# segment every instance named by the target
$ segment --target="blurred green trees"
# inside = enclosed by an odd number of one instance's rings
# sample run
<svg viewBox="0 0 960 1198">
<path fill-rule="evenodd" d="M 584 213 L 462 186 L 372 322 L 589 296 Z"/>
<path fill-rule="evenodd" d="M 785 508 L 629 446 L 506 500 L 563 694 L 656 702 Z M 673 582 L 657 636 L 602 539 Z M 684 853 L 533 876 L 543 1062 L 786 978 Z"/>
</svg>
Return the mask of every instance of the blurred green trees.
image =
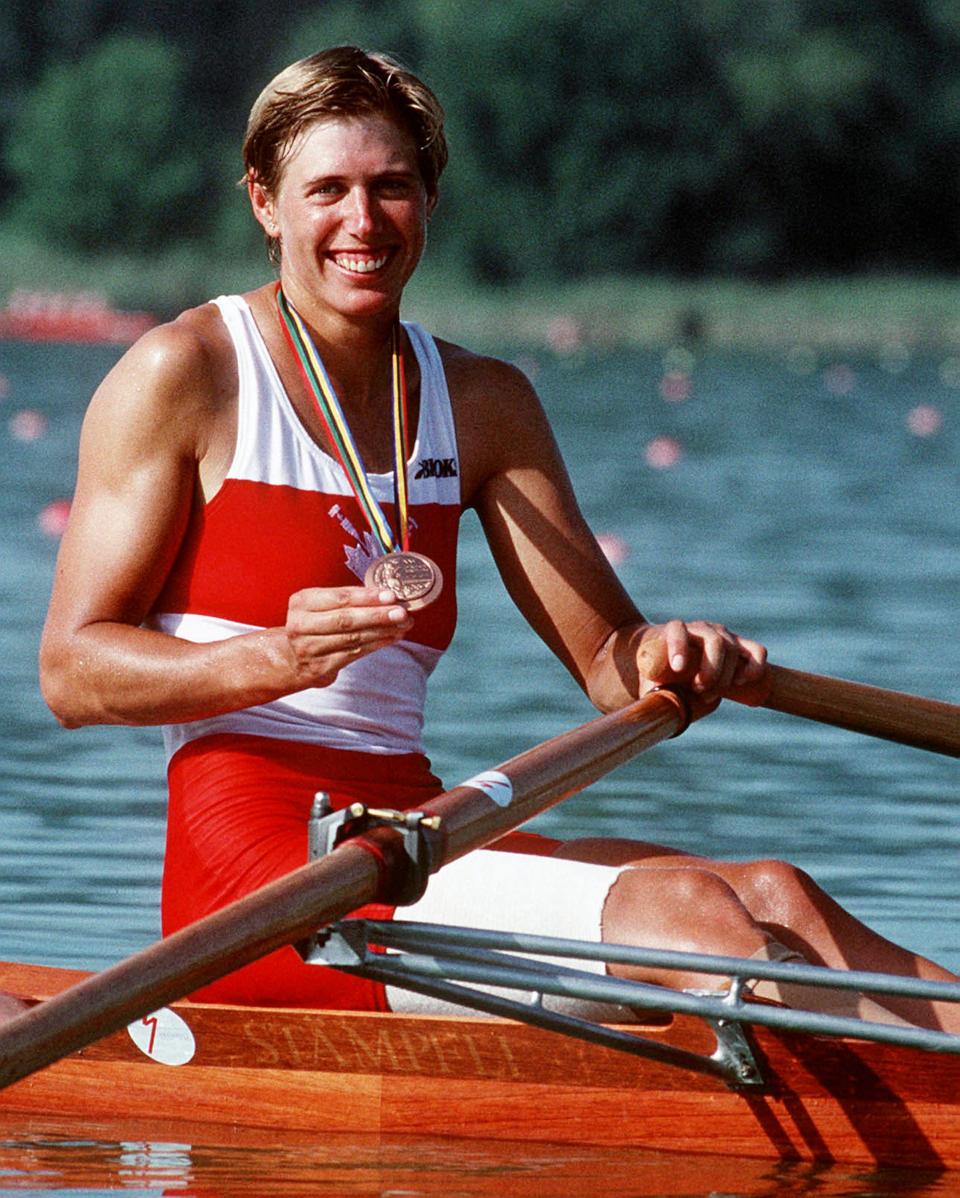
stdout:
<svg viewBox="0 0 960 1198">
<path fill-rule="evenodd" d="M 612 4 L 576 0 L 330 0 L 318 6 L 275 0 L 268 18 L 256 0 L 198 6 L 175 0 L 154 7 L 129 0 L 60 0 L 40 7 L 10 0 L 0 15 L 0 167 L 6 176 L 4 221 L 91 251 L 117 245 L 146 251 L 192 237 L 224 252 L 247 254 L 257 242 L 235 189 L 245 114 L 261 85 L 286 62 L 324 46 L 350 41 L 396 53 L 435 87 L 448 113 L 451 161 L 431 235 L 433 257 L 468 276 L 494 282 L 657 271 L 677 274 L 734 273 L 773 277 L 802 272 L 900 268 L 952 271 L 960 262 L 960 6 L 949 0 L 672 0 L 627 0 Z"/>
<path fill-rule="evenodd" d="M 704 264 L 707 223 L 719 233 L 727 215 L 710 204 L 731 164 L 731 146 L 712 133 L 724 123 L 724 97 L 714 86 L 712 64 L 688 31 L 678 6 L 647 0 L 621 5 L 556 4 L 555 0 L 532 0 L 505 10 L 500 5 L 478 8 L 467 0 L 452 0 L 439 8 L 425 41 L 430 72 L 447 107 L 456 162 L 448 186 L 453 245 L 470 271 L 494 281 L 541 275 L 575 276 L 655 268 L 696 269 Z M 710 214 L 706 223 L 699 221 L 698 205 Z M 442 49 L 457 44 L 455 57 Z"/>
<path fill-rule="evenodd" d="M 117 243 L 142 251 L 196 228 L 204 146 L 182 136 L 179 119 L 184 68 L 176 48 L 156 39 L 118 35 L 99 44 L 74 63 L 56 63 L 46 69 L 14 116 L 5 157 L 17 184 L 12 219 L 43 238 L 53 238 L 66 248 L 95 251 Z"/>
</svg>

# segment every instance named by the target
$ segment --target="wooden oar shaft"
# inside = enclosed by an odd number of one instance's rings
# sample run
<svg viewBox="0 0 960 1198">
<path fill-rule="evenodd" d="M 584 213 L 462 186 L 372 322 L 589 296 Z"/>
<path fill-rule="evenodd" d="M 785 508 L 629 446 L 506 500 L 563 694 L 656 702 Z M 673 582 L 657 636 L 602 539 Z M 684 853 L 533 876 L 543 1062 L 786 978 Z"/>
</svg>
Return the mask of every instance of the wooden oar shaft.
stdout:
<svg viewBox="0 0 960 1198">
<path fill-rule="evenodd" d="M 360 848 L 345 845 L 335 855 L 303 868 L 60 993 L 0 1027 L 0 1089 L 122 1027 L 283 945 L 308 937 L 321 924 L 369 901 L 376 893 L 380 874 L 374 857 Z"/>
<path fill-rule="evenodd" d="M 0 1027 L 0 1087 L 6 1086 L 279 947 L 307 938 L 320 926 L 382 896 L 385 876 L 400 859 L 398 833 L 384 826 L 364 835 L 386 860 L 386 867 L 360 842 L 346 841 L 329 854 L 36 1006 Z M 685 719 L 682 704 L 668 692 L 650 695 L 628 708 L 597 719 L 507 761 L 485 775 L 505 781 L 485 790 L 482 777 L 449 790 L 422 808 L 441 817 L 442 838 L 438 867 L 491 841 L 584 787 L 633 755 L 681 731 Z"/>
<path fill-rule="evenodd" d="M 686 706 L 669 690 L 648 695 L 636 703 L 592 721 L 519 754 L 506 763 L 452 789 L 422 807 L 425 812 L 442 815 L 444 835 L 444 865 L 481 845 L 487 844 L 541 812 L 580 791 L 633 756 L 682 731 L 688 721 Z M 477 785 L 500 773 L 509 781 L 511 791 L 508 803 L 499 788 L 488 787 L 488 793 L 497 793 L 497 801 L 478 801 Z"/>
<path fill-rule="evenodd" d="M 771 709 L 865 734 L 956 757 L 960 756 L 960 706 L 844 680 L 813 674 L 778 666 L 770 666 L 770 691 L 761 705 Z"/>
<path fill-rule="evenodd" d="M 747 706 L 759 706 L 868 735 L 955 757 L 960 756 L 960 706 L 944 702 L 846 680 L 814 674 L 771 664 L 762 682 L 732 689 L 727 697 Z M 654 638 L 644 644 L 640 656 L 641 667 L 646 677 L 655 679 L 667 676 L 667 647 L 662 638 Z"/>
</svg>

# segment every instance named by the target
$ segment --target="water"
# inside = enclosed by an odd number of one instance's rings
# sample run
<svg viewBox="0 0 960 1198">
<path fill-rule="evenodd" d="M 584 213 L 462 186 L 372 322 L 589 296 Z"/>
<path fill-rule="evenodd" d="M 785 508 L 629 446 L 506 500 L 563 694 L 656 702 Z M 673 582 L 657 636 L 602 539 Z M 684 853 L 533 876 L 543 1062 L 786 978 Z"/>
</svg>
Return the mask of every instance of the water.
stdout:
<svg viewBox="0 0 960 1198">
<path fill-rule="evenodd" d="M 628 550 L 619 572 L 649 618 L 708 616 L 766 641 L 777 663 L 960 702 L 960 642 L 955 634 L 960 563 L 960 398 L 946 354 L 880 362 L 706 352 L 688 364 L 693 393 L 681 403 L 662 399 L 661 382 L 670 363 L 660 351 L 551 355 L 523 358 L 544 398 L 588 518 L 596 531 L 618 539 Z M 43 506 L 71 493 L 79 423 L 90 392 L 117 355 L 111 348 L 0 344 L 0 373 L 8 383 L 0 408 L 0 657 L 6 669 L 0 702 L 0 957 L 100 968 L 155 939 L 165 809 L 159 736 L 151 729 L 59 729 L 37 694 L 35 654 L 54 563 L 55 543 L 37 524 Z M 960 970 L 957 767 L 953 760 L 766 712 L 725 704 L 718 713 L 534 822 L 552 835 L 629 834 L 723 857 L 784 856 L 805 867 L 843 903 L 887 935 Z M 509 605 L 473 518 L 467 517 L 461 557 L 461 623 L 454 646 L 434 677 L 427 744 L 436 768 L 450 785 L 592 715 L 590 706 Z M 0 1192 L 138 1192 L 184 1192 L 202 1159 L 228 1175 L 237 1163 L 225 1148 L 211 1158 L 184 1144 L 150 1158 L 148 1146 L 25 1144 L 0 1132 Z M 284 1190 L 284 1157 L 267 1154 L 260 1164 L 270 1192 L 293 1193 L 308 1164 L 325 1193 L 421 1191 L 412 1176 L 375 1183 L 349 1157 L 296 1159 Z M 855 1179 L 851 1170 L 812 1181 L 818 1193 L 948 1192 Z M 683 453 L 669 469 L 648 466 L 644 449 L 654 436 L 675 438 Z M 34 441 L 14 437 L 8 421 L 24 408 L 46 417 L 46 431 Z M 193 1174 L 119 1168 L 143 1157 L 167 1161 L 187 1156 Z M 925 405 L 943 416 L 940 429 L 927 437 L 909 431 L 909 413 Z M 489 1169 L 463 1150 L 456 1192 Z"/>
</svg>

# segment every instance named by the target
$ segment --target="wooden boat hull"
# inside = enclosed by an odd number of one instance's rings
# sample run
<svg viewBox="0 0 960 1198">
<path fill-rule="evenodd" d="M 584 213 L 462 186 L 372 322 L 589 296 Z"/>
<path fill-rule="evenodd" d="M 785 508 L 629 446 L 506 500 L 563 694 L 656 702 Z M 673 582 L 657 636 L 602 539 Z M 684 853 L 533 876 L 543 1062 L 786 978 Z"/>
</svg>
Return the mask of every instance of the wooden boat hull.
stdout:
<svg viewBox="0 0 960 1198">
<path fill-rule="evenodd" d="M 892 1046 L 787 1034 L 757 1027 L 753 1042 L 771 1087 L 763 1093 L 737 1093 L 713 1078 L 525 1026 L 490 1018 L 313 1011 L 181 1003 L 173 1007 L 190 1028 L 196 1051 L 185 1064 L 164 1065 L 146 1055 L 127 1032 L 119 1032 L 0 1092 L 0 1112 L 40 1117 L 83 1116 L 85 1120 L 176 1121 L 387 1138 L 417 1135 L 702 1153 L 745 1158 L 938 1168 L 960 1167 L 960 1058 Z M 0 963 L 0 990 L 32 1000 L 45 998 L 85 976 L 78 972 Z M 645 1035 L 696 1051 L 712 1052 L 712 1034 L 700 1021 L 678 1015 L 666 1026 L 637 1028 Z"/>
</svg>

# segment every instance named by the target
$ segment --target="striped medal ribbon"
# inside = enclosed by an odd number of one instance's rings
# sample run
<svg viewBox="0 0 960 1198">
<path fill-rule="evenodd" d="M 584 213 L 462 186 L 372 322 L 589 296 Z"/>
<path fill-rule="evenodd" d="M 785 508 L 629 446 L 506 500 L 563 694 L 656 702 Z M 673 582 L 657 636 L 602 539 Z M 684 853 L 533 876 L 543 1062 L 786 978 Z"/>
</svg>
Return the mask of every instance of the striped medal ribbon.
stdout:
<svg viewBox="0 0 960 1198">
<path fill-rule="evenodd" d="M 391 590 L 408 610 L 416 610 L 432 602 L 442 590 L 443 580 L 439 567 L 430 558 L 409 549 L 408 487 L 407 470 L 409 430 L 406 384 L 398 319 L 393 325 L 391 361 L 392 385 L 392 415 L 394 450 L 394 497 L 398 528 L 396 538 L 369 483 L 366 470 L 341 405 L 305 322 L 277 284 L 276 299 L 281 327 L 298 363 L 327 435 L 381 551 L 365 573 L 365 585 Z"/>
</svg>

